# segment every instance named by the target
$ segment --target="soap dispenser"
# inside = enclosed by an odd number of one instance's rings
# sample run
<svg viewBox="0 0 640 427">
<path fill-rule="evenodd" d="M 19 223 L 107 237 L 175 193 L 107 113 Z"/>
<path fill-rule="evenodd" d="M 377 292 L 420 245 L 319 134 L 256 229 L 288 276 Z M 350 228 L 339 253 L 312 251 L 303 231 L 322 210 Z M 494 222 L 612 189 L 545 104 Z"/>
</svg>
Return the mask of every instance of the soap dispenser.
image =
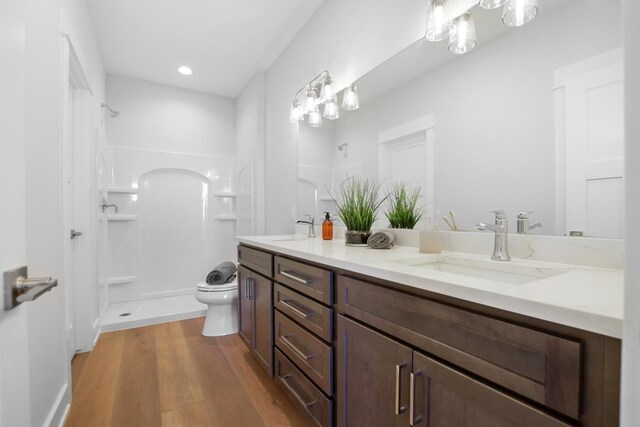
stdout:
<svg viewBox="0 0 640 427">
<path fill-rule="evenodd" d="M 322 224 L 322 236 L 323 240 L 332 240 L 333 238 L 333 223 L 331 220 L 331 216 L 329 212 L 325 212 L 325 219 Z"/>
</svg>

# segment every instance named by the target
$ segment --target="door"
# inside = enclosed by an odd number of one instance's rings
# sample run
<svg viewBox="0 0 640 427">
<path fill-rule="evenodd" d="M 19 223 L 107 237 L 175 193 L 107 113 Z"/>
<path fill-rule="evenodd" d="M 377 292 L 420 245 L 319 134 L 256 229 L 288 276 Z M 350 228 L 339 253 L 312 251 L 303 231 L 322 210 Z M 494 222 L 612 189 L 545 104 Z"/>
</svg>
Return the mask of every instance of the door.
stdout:
<svg viewBox="0 0 640 427">
<path fill-rule="evenodd" d="M 409 374 L 412 368 L 412 349 L 386 337 L 366 327 L 339 315 L 337 319 L 337 334 L 336 377 L 337 425 L 342 426 L 409 426 Z"/>
<path fill-rule="evenodd" d="M 268 374 L 273 377 L 273 323 L 272 302 L 273 294 L 271 281 L 257 274 L 253 274 L 250 280 L 250 298 L 253 305 L 253 338 L 252 351 Z"/>
<path fill-rule="evenodd" d="M 238 312 L 239 336 L 245 342 L 249 348 L 252 348 L 253 332 L 252 321 L 253 323 L 253 314 L 252 303 L 249 297 L 249 285 L 252 273 L 243 266 L 239 266 L 238 271 L 239 295 L 239 308 Z"/>
<path fill-rule="evenodd" d="M 409 421 L 411 426 L 432 427 L 507 427 L 514 426 L 557 427 L 569 425 L 469 377 L 422 354 L 414 352 L 411 384 Z"/>
<path fill-rule="evenodd" d="M 624 238 L 624 100 L 623 67 L 621 63 L 602 68 L 567 80 L 565 108 L 566 122 L 566 231 L 582 231 L 584 235 L 605 238 Z"/>
</svg>

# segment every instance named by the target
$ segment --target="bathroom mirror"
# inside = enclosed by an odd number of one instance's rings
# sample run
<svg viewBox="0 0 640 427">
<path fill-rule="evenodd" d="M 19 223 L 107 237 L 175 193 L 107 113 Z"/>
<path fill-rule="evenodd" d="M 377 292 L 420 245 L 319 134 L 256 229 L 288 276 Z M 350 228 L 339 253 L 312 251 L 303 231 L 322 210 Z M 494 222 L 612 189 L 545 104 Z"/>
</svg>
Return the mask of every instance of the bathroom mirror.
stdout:
<svg viewBox="0 0 640 427">
<path fill-rule="evenodd" d="M 531 23 L 514 29 L 501 24 L 501 10 L 472 9 L 478 40 L 477 48 L 463 56 L 449 53 L 446 42 L 432 43 L 423 38 L 355 81 L 361 106 L 353 112 L 341 109 L 339 120 L 324 120 L 321 127 L 312 128 L 303 120 L 298 125 L 298 214 L 312 213 L 320 219 L 323 211 L 336 212 L 332 196 L 342 178 L 356 175 L 384 180 L 387 187 L 395 182 L 422 185 L 421 201 L 426 216 L 415 228 L 426 228 L 426 218 L 440 216 L 439 229 L 450 229 L 441 218 L 453 210 L 459 230 L 472 230 L 476 223 L 494 221 L 490 209 L 503 209 L 509 217 L 511 234 L 516 232 L 517 213 L 528 212 L 530 226 L 540 222 L 529 234 L 556 235 L 577 235 L 621 239 L 624 233 L 623 136 L 623 79 L 620 26 L 620 1 L 539 1 L 540 13 Z M 378 217 L 377 227 L 388 226 L 383 210 Z"/>
</svg>

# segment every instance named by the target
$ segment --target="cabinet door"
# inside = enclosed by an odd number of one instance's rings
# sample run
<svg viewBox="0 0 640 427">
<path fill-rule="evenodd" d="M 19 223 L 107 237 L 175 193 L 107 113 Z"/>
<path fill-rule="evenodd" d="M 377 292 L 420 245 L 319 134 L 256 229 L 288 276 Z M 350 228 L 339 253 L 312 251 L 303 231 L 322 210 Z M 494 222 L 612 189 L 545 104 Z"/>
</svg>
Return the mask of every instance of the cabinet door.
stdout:
<svg viewBox="0 0 640 427">
<path fill-rule="evenodd" d="M 238 270 L 239 298 L 238 322 L 239 328 L 239 337 L 245 342 L 249 348 L 252 348 L 252 335 L 253 337 L 252 326 L 253 322 L 252 315 L 253 311 L 252 307 L 253 303 L 249 298 L 249 285 L 251 277 L 251 272 L 247 269 L 241 266 L 240 266 Z"/>
<path fill-rule="evenodd" d="M 410 397 L 411 401 L 409 413 L 410 425 L 424 427 L 523 427 L 527 426 L 538 427 L 557 427 L 569 425 L 505 394 L 419 353 L 413 352 L 413 368 Z"/>
<path fill-rule="evenodd" d="M 412 349 L 342 316 L 337 317 L 337 377 L 337 426 L 407 426 L 409 422 L 408 416 L 409 392 L 409 373 L 412 368 Z"/>
<path fill-rule="evenodd" d="M 249 281 L 250 298 L 253 305 L 253 322 L 252 326 L 253 332 L 252 350 L 254 354 L 270 376 L 273 376 L 273 312 L 272 310 L 273 282 L 254 273 Z"/>
</svg>

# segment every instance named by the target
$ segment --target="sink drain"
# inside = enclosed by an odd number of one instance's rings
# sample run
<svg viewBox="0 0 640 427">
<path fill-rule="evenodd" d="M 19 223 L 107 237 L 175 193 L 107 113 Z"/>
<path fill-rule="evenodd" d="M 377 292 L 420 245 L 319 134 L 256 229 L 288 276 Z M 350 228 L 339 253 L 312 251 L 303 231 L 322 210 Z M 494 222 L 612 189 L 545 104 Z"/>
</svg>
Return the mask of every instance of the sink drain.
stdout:
<svg viewBox="0 0 640 427">
<path fill-rule="evenodd" d="M 130 316 L 132 313 L 122 313 L 118 316 L 123 317 Z"/>
</svg>

